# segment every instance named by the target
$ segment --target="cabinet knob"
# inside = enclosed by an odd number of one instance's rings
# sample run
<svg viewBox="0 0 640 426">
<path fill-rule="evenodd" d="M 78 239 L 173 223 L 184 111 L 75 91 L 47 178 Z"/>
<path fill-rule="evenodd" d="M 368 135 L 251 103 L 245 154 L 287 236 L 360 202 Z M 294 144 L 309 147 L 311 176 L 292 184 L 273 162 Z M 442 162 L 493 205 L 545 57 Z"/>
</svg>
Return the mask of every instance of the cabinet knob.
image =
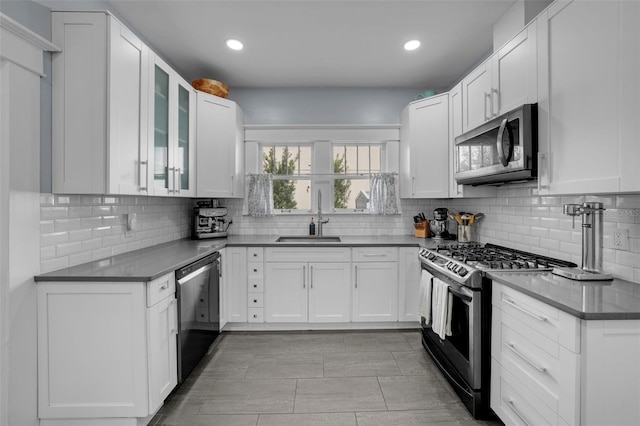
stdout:
<svg viewBox="0 0 640 426">
<path fill-rule="evenodd" d="M 253 317 L 256 318 L 257 318 L 257 314 L 253 314 Z"/>
<path fill-rule="evenodd" d="M 254 267 L 253 272 L 257 272 L 257 269 L 255 268 Z"/>
<path fill-rule="evenodd" d="M 254 299 L 253 302 L 256 303 L 257 303 L 257 299 Z"/>
<path fill-rule="evenodd" d="M 253 256 L 256 257 L 257 257 L 257 253 L 253 253 Z"/>
<path fill-rule="evenodd" d="M 257 288 L 257 284 L 254 284 L 253 287 L 256 288 Z"/>
</svg>

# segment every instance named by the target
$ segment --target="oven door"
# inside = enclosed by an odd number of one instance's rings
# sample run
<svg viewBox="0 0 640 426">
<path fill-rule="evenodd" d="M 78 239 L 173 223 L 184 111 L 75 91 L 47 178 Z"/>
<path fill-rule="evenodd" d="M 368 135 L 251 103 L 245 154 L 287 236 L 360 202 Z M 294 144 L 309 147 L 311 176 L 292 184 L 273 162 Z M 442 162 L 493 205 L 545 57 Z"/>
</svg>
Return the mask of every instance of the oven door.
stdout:
<svg viewBox="0 0 640 426">
<path fill-rule="evenodd" d="M 437 334 L 433 332 L 430 326 L 423 324 L 423 336 L 432 356 L 440 363 L 441 369 L 449 370 L 450 378 L 455 380 L 459 376 L 466 382 L 459 384 L 474 391 L 481 388 L 481 320 L 480 315 L 482 294 L 480 290 L 474 290 L 446 280 L 449 285 L 449 293 L 453 296 L 451 328 L 452 335 L 441 340 Z"/>
<path fill-rule="evenodd" d="M 537 132 L 536 105 L 524 105 L 473 130 L 457 137 L 455 151 L 455 178 L 458 184 L 475 184 L 503 182 L 517 180 L 526 180 L 535 178 L 537 173 L 537 158 L 533 158 L 537 153 Z"/>
</svg>

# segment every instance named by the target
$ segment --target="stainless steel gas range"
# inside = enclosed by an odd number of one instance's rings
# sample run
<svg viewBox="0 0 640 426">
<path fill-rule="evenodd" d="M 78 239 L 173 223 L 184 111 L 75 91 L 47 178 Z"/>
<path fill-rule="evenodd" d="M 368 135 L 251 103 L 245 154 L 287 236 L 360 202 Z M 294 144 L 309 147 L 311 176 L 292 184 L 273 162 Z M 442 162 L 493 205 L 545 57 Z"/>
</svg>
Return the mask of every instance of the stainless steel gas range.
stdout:
<svg viewBox="0 0 640 426">
<path fill-rule="evenodd" d="M 451 322 L 450 332 L 443 340 L 432 329 L 429 319 L 422 318 L 422 339 L 423 345 L 474 417 L 479 419 L 494 417 L 489 405 L 491 306 L 491 281 L 487 276 L 486 271 L 516 270 L 533 273 L 551 270 L 555 267 L 576 267 L 573 263 L 508 248 L 492 244 L 454 244 L 450 245 L 440 245 L 433 249 L 421 248 L 419 253 L 422 269 L 436 279 L 442 280 L 448 287 L 448 292 L 451 296 L 450 313 Z"/>
</svg>

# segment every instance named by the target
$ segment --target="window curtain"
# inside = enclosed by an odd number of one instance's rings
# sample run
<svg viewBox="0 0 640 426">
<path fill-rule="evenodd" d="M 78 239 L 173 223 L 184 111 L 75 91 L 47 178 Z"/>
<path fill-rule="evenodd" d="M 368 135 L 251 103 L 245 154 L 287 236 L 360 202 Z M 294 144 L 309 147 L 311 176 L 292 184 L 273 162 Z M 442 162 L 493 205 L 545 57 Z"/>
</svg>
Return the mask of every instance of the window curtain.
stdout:
<svg viewBox="0 0 640 426">
<path fill-rule="evenodd" d="M 248 200 L 248 215 L 256 217 L 266 217 L 274 215 L 273 190 L 273 178 L 271 174 L 250 174 L 249 177 Z"/>
<path fill-rule="evenodd" d="M 370 181 L 370 190 L 369 211 L 371 214 L 386 215 L 399 214 L 400 210 L 399 195 L 397 183 L 397 177 L 395 173 L 381 173 L 372 175 Z"/>
</svg>

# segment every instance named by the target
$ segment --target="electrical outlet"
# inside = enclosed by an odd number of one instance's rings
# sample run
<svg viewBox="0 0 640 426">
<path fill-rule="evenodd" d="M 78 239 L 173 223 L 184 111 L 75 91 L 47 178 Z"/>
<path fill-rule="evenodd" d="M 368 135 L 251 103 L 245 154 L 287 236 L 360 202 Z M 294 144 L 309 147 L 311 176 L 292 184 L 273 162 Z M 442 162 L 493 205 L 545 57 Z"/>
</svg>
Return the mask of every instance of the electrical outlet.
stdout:
<svg viewBox="0 0 640 426">
<path fill-rule="evenodd" d="M 613 245 L 615 249 L 622 250 L 629 250 L 629 234 L 628 229 L 616 229 L 614 232 Z"/>
</svg>

